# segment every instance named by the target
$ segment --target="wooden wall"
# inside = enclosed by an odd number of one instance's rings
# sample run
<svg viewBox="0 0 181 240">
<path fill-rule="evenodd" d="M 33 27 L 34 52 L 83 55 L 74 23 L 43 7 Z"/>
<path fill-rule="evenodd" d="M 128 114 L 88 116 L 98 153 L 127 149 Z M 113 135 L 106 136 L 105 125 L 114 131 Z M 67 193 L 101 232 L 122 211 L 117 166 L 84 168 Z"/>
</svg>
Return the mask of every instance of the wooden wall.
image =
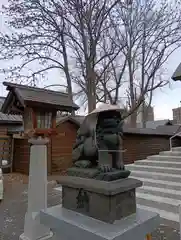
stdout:
<svg viewBox="0 0 181 240">
<path fill-rule="evenodd" d="M 148 156 L 157 154 L 162 151 L 165 151 L 170 150 L 169 141 L 170 136 L 164 136 L 144 134 L 124 134 L 123 141 L 123 149 L 127 150 L 123 153 L 124 159 L 124 163 L 126 164 L 130 164 L 137 160 L 142 160 L 146 158 Z M 175 138 L 173 142 L 173 147 L 181 146 L 181 139 L 179 138 Z"/>
<path fill-rule="evenodd" d="M 48 174 L 59 173 L 63 171 L 72 164 L 72 146 L 75 140 L 78 127 L 73 123 L 69 121 L 67 121 L 57 126 L 58 134 L 50 139 L 47 150 L 47 157 L 48 159 L 47 164 Z M 13 172 L 19 172 L 24 174 L 28 174 L 29 172 L 30 145 L 27 139 L 15 139 L 14 142 L 15 142 L 14 147 Z"/>
<path fill-rule="evenodd" d="M 72 163 L 72 147 L 76 137 L 76 133 L 78 129 L 77 125 L 69 121 L 67 121 L 57 126 L 58 134 L 57 136 L 53 136 L 48 146 L 48 174 L 59 174 L 64 172 Z M 148 156 L 152 155 L 157 154 L 161 151 L 169 150 L 169 140 L 170 136 L 162 135 L 145 134 L 133 133 L 125 133 L 123 139 L 123 148 L 127 151 L 123 154 L 125 164 L 129 164 L 135 161 L 144 159 Z M 29 168 L 29 159 L 30 147 L 28 143 L 27 139 L 15 139 L 14 151 L 13 170 L 17 172 L 28 174 Z M 181 138 L 175 138 L 173 142 L 173 146 L 181 146 Z"/>
<path fill-rule="evenodd" d="M 27 139 L 14 139 L 14 151 L 13 162 L 13 166 L 12 170 L 15 172 L 23 173 L 24 174 L 28 174 L 29 172 L 29 164 L 30 150 L 30 146 Z"/>
<path fill-rule="evenodd" d="M 12 137 L 7 135 L 7 126 L 8 128 L 7 124 L 5 125 L 6 124 L 1 124 L 0 127 L 0 167 L 2 164 L 2 160 L 8 160 L 8 168 L 6 168 L 7 172 L 10 172 L 11 171 L 11 167 L 10 164 L 11 166 L 12 156 Z M 3 168 L 4 173 L 5 172 Z"/>
<path fill-rule="evenodd" d="M 68 121 L 61 124 L 57 127 L 58 133 L 58 135 L 52 138 L 51 147 L 52 154 L 51 167 L 51 172 L 54 173 L 59 173 L 63 171 L 72 165 L 72 147 L 74 143 L 76 138 L 76 134 L 78 129 L 75 124 L 70 122 L 71 121 Z"/>
</svg>

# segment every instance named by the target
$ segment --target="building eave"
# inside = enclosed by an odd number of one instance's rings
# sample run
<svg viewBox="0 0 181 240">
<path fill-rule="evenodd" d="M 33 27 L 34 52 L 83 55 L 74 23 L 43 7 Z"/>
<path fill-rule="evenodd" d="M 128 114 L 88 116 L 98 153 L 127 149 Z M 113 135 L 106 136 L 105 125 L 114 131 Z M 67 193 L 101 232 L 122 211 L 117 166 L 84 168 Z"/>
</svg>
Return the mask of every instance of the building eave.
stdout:
<svg viewBox="0 0 181 240">
<path fill-rule="evenodd" d="M 177 81 L 181 81 L 181 63 L 180 63 L 173 74 L 172 79 L 172 80 Z"/>
</svg>

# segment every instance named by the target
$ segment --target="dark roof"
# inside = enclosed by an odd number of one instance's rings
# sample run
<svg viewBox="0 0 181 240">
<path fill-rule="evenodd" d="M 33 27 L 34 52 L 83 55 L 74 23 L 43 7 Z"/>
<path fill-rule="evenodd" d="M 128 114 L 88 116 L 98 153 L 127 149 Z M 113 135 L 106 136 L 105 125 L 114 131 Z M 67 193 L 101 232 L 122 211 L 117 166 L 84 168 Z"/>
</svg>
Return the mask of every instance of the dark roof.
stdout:
<svg viewBox="0 0 181 240">
<path fill-rule="evenodd" d="M 147 128 L 132 128 L 125 124 L 123 128 L 123 132 L 127 134 L 136 134 L 149 135 L 166 136 L 170 137 L 174 135 L 176 133 L 181 131 L 181 125 L 164 126 L 160 126 L 155 129 Z M 57 119 L 57 125 L 58 125 L 66 121 L 70 121 L 74 123 L 78 126 L 80 126 L 82 123 L 85 117 L 83 116 L 67 116 L 61 117 L 63 116 L 58 116 Z M 8 128 L 9 133 L 15 133 L 22 132 L 24 131 L 23 126 L 16 126 L 14 127 L 12 126 Z M 179 135 L 178 137 L 180 137 Z"/>
<path fill-rule="evenodd" d="M 129 126 L 125 124 L 124 124 L 123 128 L 123 132 L 129 134 L 137 134 L 154 135 L 160 135 L 173 136 L 176 132 L 181 131 L 181 125 L 162 126 L 161 127 L 161 128 L 152 129 L 150 128 L 132 128 Z M 76 117 L 69 116 L 69 120 L 72 119 L 77 122 L 78 122 L 80 126 L 82 124 L 85 117 L 86 116 L 74 116 Z M 168 122 L 168 119 L 167 121 L 164 122 Z M 63 120 L 68 120 L 66 119 L 65 119 Z"/>
<path fill-rule="evenodd" d="M 15 123 L 20 124 L 22 124 L 22 117 L 18 115 L 15 115 L 5 114 L 1 112 L 0 113 L 0 124 L 17 124 Z M 0 108 L 1 108 L 6 98 L 1 96 L 0 97 Z"/>
<path fill-rule="evenodd" d="M 181 80 L 181 62 L 176 69 L 172 77 L 173 80 L 176 81 Z"/>
<path fill-rule="evenodd" d="M 159 126 L 155 129 L 158 131 L 164 133 L 166 132 L 172 134 L 172 135 L 178 132 L 181 132 L 181 125 L 166 125 L 164 126 Z"/>
<path fill-rule="evenodd" d="M 5 100 L 5 97 L 0 97 L 0 108 L 1 108 Z"/>
<path fill-rule="evenodd" d="M 78 126 L 80 126 L 81 123 L 79 122 L 77 118 L 79 116 L 72 117 L 74 116 L 57 116 L 56 121 L 57 125 L 58 125 L 66 121 L 70 121 L 74 123 Z"/>
<path fill-rule="evenodd" d="M 82 116 L 79 115 L 72 117 L 78 122 L 80 123 L 78 124 L 82 124 L 84 120 L 85 116 Z"/>
<path fill-rule="evenodd" d="M 22 124 L 22 116 L 18 115 L 4 114 L 1 112 L 0 113 L 0 124 Z"/>
<path fill-rule="evenodd" d="M 175 134 L 178 130 L 178 128 L 181 132 L 181 125 L 165 126 L 164 125 L 162 129 L 153 128 L 155 129 L 143 128 L 132 128 L 129 126 L 125 124 L 124 123 L 123 129 L 124 133 L 133 134 L 140 134 L 157 135 L 166 135 L 171 136 Z M 74 116 L 76 117 L 70 117 L 73 118 L 81 125 L 82 124 L 85 117 L 83 116 Z M 169 120 L 165 121 L 167 123 L 168 121 Z"/>
<path fill-rule="evenodd" d="M 123 132 L 129 134 L 138 134 L 149 135 L 166 136 L 170 137 L 174 135 L 178 130 L 179 127 L 177 126 L 162 126 L 165 128 L 160 129 L 159 127 L 155 129 L 147 128 L 131 128 L 125 125 L 123 128 Z M 175 128 L 170 128 L 170 127 L 174 127 Z M 181 132 L 181 129 L 180 130 Z"/>
<path fill-rule="evenodd" d="M 67 121 L 71 121 L 78 125 L 79 126 L 83 123 L 85 116 L 78 115 L 74 116 L 70 116 L 72 115 L 68 116 L 57 116 L 56 123 L 57 121 L 57 125 L 58 125 L 63 122 Z"/>
<path fill-rule="evenodd" d="M 2 112 L 7 113 L 9 109 L 8 108 L 10 104 L 13 100 L 13 96 L 15 96 L 17 100 L 21 103 L 22 107 L 24 107 L 28 105 L 35 104 L 44 106 L 46 105 L 52 108 L 63 111 L 63 110 L 67 111 L 71 111 L 73 109 L 77 110 L 79 107 L 74 103 L 72 101 L 67 93 L 64 93 L 50 90 L 34 87 L 6 82 L 3 82 L 4 85 L 8 87 L 6 89 L 10 91 L 4 102 L 3 106 L 2 107 Z"/>
<path fill-rule="evenodd" d="M 173 120 L 166 119 L 164 120 L 147 121 L 146 124 L 146 128 L 156 129 L 158 126 L 171 125 L 175 124 L 174 123 L 174 122 Z M 141 123 L 137 123 L 137 127 L 140 128 L 142 127 L 142 124 Z"/>
</svg>

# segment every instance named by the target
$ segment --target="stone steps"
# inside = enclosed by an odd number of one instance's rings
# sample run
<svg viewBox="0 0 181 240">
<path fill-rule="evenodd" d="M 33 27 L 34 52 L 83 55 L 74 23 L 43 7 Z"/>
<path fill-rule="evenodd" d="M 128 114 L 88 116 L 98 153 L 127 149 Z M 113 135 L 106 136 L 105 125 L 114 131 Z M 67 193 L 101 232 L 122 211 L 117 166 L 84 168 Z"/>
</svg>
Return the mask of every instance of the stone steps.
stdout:
<svg viewBox="0 0 181 240">
<path fill-rule="evenodd" d="M 150 178 L 156 180 L 170 181 L 177 182 L 181 183 L 181 175 L 175 174 L 171 174 L 159 172 L 147 172 L 144 168 L 144 171 L 139 171 L 135 170 L 131 172 L 131 177 L 135 178 L 139 177 L 146 178 Z M 129 169 L 128 166 L 127 169 Z"/>
<path fill-rule="evenodd" d="M 137 207 L 141 209 L 146 210 L 153 212 L 157 212 L 160 216 L 161 218 L 171 221 L 175 222 L 179 222 L 179 214 L 176 214 L 172 212 L 163 210 L 157 208 L 151 207 L 146 206 L 137 204 Z"/>
<path fill-rule="evenodd" d="M 135 161 L 135 163 L 133 164 L 141 166 L 144 165 L 151 166 L 164 167 L 179 168 L 181 168 L 181 162 L 165 161 L 154 161 L 150 160 L 146 159 L 148 160 L 143 160 Z"/>
<path fill-rule="evenodd" d="M 159 155 L 162 156 L 180 156 L 181 158 L 181 152 L 173 151 L 175 152 L 169 151 L 162 151 L 164 152 L 160 152 Z"/>
<path fill-rule="evenodd" d="M 181 191 L 172 189 L 162 188 L 155 187 L 149 186 L 145 186 L 144 184 L 144 186 L 138 189 L 137 190 L 138 193 L 140 193 L 153 194 L 155 196 L 159 196 L 165 198 L 163 197 L 174 199 L 180 200 L 181 202 Z"/>
<path fill-rule="evenodd" d="M 180 174 L 181 176 L 181 168 L 164 167 L 162 166 L 163 167 L 158 166 L 157 168 L 157 166 L 141 165 L 131 164 L 128 168 L 129 170 L 134 171 L 134 170 L 137 171 L 142 171 L 151 172 L 158 173 L 162 173 L 167 174 L 165 173 L 172 174 L 178 174 L 178 175 Z"/>
<path fill-rule="evenodd" d="M 151 207 L 157 208 L 161 210 L 168 211 L 173 212 L 171 213 L 177 214 L 179 209 L 178 210 L 180 203 L 181 205 L 181 201 L 175 199 L 158 196 L 152 194 L 142 193 L 137 192 L 136 194 L 136 198 L 137 204 L 146 206 Z"/>
<path fill-rule="evenodd" d="M 160 155 L 151 155 L 153 156 L 148 156 L 147 158 L 148 160 L 157 161 L 168 161 L 173 162 L 171 161 L 176 162 L 181 162 L 181 156 L 174 156 Z"/>
<path fill-rule="evenodd" d="M 181 147 L 174 147 L 173 149 L 172 147 L 172 152 L 181 152 Z"/>
<path fill-rule="evenodd" d="M 180 191 L 181 189 L 181 183 L 175 182 L 166 181 L 160 180 L 156 180 L 149 178 L 151 179 L 145 178 L 143 178 L 135 177 L 139 180 L 143 182 L 143 186 L 147 186 L 161 188 L 175 190 Z"/>
<path fill-rule="evenodd" d="M 157 155 L 150 156 L 146 159 L 137 161 L 133 164 L 127 165 L 126 168 L 132 171 L 130 177 L 138 179 L 143 182 L 143 186 L 136 191 L 137 205 L 140 208 L 151 211 L 159 213 L 161 217 L 167 221 L 179 222 L 179 206 L 181 203 L 181 147 L 177 147 L 172 149 L 172 151 L 165 151 L 161 152 Z"/>
</svg>

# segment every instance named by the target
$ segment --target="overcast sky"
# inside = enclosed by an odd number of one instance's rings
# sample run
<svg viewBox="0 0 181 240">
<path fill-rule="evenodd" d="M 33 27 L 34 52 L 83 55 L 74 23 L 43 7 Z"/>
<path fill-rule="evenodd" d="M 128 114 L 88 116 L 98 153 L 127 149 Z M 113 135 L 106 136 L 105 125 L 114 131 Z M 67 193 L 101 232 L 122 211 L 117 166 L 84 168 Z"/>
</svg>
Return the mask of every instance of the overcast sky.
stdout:
<svg viewBox="0 0 181 240">
<path fill-rule="evenodd" d="M 174 51 L 174 53 L 170 57 L 164 67 L 166 68 L 168 77 L 170 80 L 171 86 L 166 86 L 161 90 L 159 90 L 155 91 L 152 105 L 154 106 L 155 119 L 172 119 L 172 109 L 181 106 L 181 82 L 172 82 L 171 77 L 178 65 L 181 61 L 181 49 Z M 48 79 L 44 84 L 44 85 L 55 84 L 62 83 L 60 82 L 62 78 L 59 71 L 54 71 L 53 73 L 49 74 Z M 1 85 L 4 80 L 4 76 L 0 73 L 0 95 L 1 95 L 5 96 L 6 94 L 5 88 Z M 3 27 L 3 19 L 1 15 L 0 18 L 0 31 Z M 0 5 L 7 2 L 7 0 L 1 0 L 1 1 Z"/>
</svg>

